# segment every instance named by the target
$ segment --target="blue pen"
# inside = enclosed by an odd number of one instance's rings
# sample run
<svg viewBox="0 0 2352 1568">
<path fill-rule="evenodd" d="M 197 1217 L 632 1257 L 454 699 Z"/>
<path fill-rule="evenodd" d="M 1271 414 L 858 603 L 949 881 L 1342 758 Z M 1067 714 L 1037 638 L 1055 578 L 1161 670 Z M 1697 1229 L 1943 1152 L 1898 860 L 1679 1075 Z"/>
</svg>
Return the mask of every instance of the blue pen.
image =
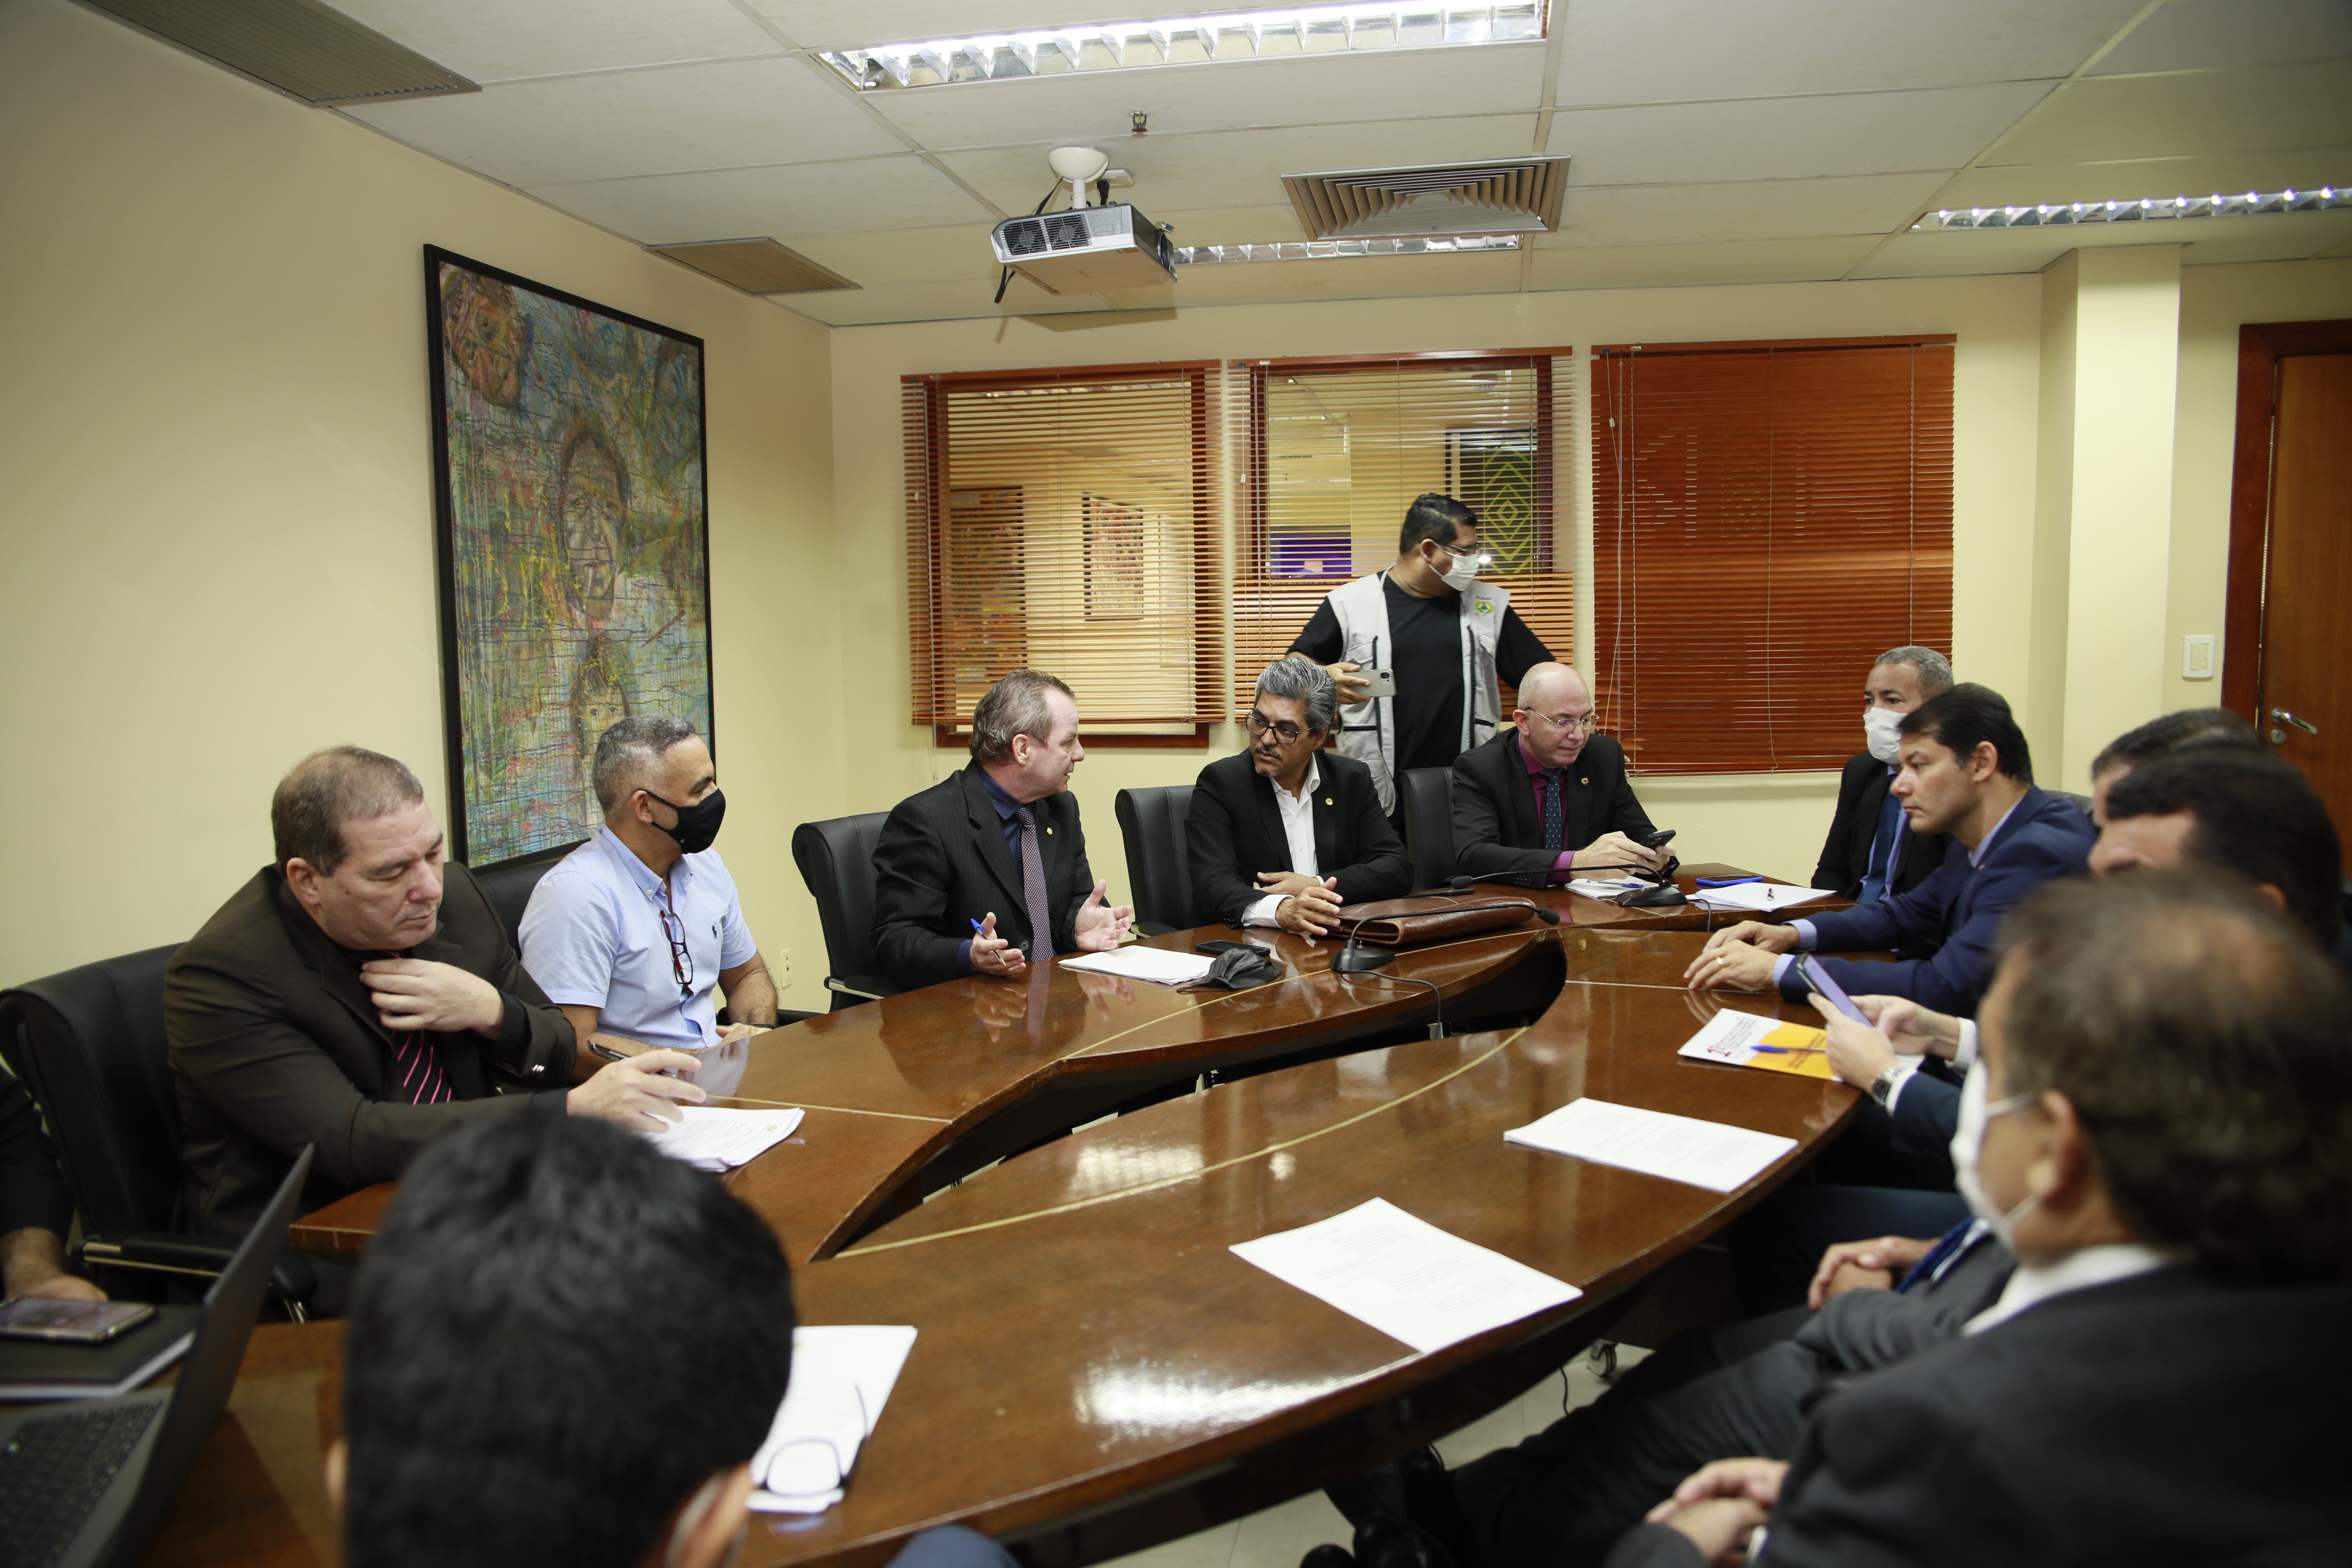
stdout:
<svg viewBox="0 0 2352 1568">
<path fill-rule="evenodd" d="M 1744 883 L 1759 881 L 1763 879 L 1760 875 L 1748 875 L 1738 877 L 1717 879 L 1698 878 L 1695 880 L 1698 887 L 1713 888 L 1727 887 Z"/>
<path fill-rule="evenodd" d="M 1827 1047 L 1783 1047 L 1759 1044 L 1750 1047 L 1752 1051 L 1772 1054 L 1810 1054 L 1824 1051 Z"/>
<path fill-rule="evenodd" d="M 977 919 L 973 919 L 969 921 L 974 933 L 980 933 L 983 928 L 983 922 Z"/>
</svg>

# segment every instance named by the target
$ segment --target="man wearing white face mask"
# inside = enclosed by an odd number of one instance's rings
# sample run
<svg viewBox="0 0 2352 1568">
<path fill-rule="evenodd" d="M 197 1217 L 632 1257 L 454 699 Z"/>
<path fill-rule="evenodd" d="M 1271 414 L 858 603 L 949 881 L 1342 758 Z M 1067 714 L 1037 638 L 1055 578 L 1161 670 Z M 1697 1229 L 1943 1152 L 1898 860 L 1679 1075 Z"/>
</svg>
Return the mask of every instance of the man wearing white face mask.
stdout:
<svg viewBox="0 0 2352 1568">
<path fill-rule="evenodd" d="M 1679 1568 L 1738 1557 L 1759 1525 L 1767 1531 L 1751 1561 L 1769 1565 L 1993 1562 L 2031 1567 L 2134 1562 L 2329 1563 L 2343 1559 L 2339 1463 L 2321 1425 L 2352 1393 L 2340 1332 L 2352 1301 L 2352 1068 L 2341 1024 L 2352 997 L 2323 955 L 2249 887 L 2192 873 L 2151 871 L 2127 879 L 2051 885 L 2014 911 L 2003 932 L 2009 949 L 1979 1013 L 1982 1054 L 1952 1152 L 1970 1208 L 2011 1245 L 2019 1265 L 1997 1301 L 1964 1324 L 1961 1339 L 1853 1384 L 1816 1405 L 1792 1458 L 1720 1459 L 1691 1476 L 1608 1556 L 1608 1568 Z"/>
<path fill-rule="evenodd" d="M 1952 668 L 1944 655 L 1922 647 L 1906 645 L 1882 654 L 1868 675 L 1864 721 L 1866 747 L 1844 764 L 1836 809 L 1811 885 L 1864 903 L 1914 889 L 1941 866 L 1949 838 L 1946 834 L 1914 832 L 1889 788 L 1899 768 L 1897 725 L 1902 716 L 1954 685 Z"/>
<path fill-rule="evenodd" d="M 1552 654 L 1510 605 L 1508 591 L 1477 577 L 1491 557 L 1481 549 L 1478 520 L 1471 509 L 1449 496 L 1428 492 L 1411 503 L 1401 531 L 1399 557 L 1391 568 L 1352 581 L 1329 595 L 1289 648 L 1323 665 L 1336 682 L 1342 705 L 1337 749 L 1370 768 L 1382 811 L 1397 813 L 1397 779 L 1405 769 L 1450 766 L 1455 757 L 1493 738 L 1503 720 L 1498 682 L 1516 686 L 1528 668 L 1551 661 Z M 1394 696 L 1372 694 L 1372 675 L 1384 670 L 1393 675 Z"/>
</svg>

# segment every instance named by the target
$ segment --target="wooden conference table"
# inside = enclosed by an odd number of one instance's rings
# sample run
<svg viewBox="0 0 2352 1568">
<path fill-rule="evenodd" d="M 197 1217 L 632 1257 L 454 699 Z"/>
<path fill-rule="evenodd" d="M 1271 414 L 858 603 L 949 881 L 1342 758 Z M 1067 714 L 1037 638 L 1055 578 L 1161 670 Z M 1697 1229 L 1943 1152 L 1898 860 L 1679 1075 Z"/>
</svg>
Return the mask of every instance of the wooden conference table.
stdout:
<svg viewBox="0 0 2352 1568">
<path fill-rule="evenodd" d="M 743 1562 L 866 1568 L 923 1527 L 956 1521 L 997 1535 L 1039 1568 L 1097 1562 L 1271 1504 L 1455 1428 L 1508 1400 L 1603 1331 L 1643 1280 L 1781 1182 L 1850 1113 L 1858 1097 L 1837 1083 L 1684 1061 L 1675 1049 L 1722 1005 L 1812 1021 L 1773 997 L 1684 992 L 1680 972 L 1703 942 L 1704 911 L 1622 910 L 1565 893 L 1478 889 L 1478 896 L 1533 897 L 1563 918 L 1402 953 L 1387 969 L 1351 976 L 1328 971 L 1334 944 L 1263 931 L 1292 974 L 1255 991 L 1182 993 L 1052 967 L 1020 984 L 971 978 L 804 1021 L 754 1037 L 738 1096 L 807 1108 L 797 1135 L 727 1179 L 785 1238 L 803 1321 L 914 1323 L 918 1343 L 841 1505 L 818 1517 L 755 1517 Z M 259 1327 L 230 1405 L 146 1557 L 152 1563 L 314 1563 L 338 1561 L 318 1468 L 339 1422 L 340 1324 Z M 1322 1219 L 1374 1196 L 1582 1289 L 1581 1300 L 1427 1355 L 1416 1352 L 1231 1256 L 1228 1245 Z M 1506 1144 L 1501 1135 L 1585 1094 L 1795 1137 L 1801 1147 L 1738 1193 L 1723 1194 Z M 1440 1005 L 1454 1018 L 1540 1011 L 1532 1026 L 1372 1046 L 1170 1099 L 1033 1148 L 923 1204 L 919 1195 L 1088 1113 L 1184 1079 L 1429 1023 Z M 297 1222 L 299 1246 L 358 1252 L 390 1198 L 373 1187 Z M 1151 942 L 1181 949 L 1231 931 L 1206 927 Z"/>
</svg>

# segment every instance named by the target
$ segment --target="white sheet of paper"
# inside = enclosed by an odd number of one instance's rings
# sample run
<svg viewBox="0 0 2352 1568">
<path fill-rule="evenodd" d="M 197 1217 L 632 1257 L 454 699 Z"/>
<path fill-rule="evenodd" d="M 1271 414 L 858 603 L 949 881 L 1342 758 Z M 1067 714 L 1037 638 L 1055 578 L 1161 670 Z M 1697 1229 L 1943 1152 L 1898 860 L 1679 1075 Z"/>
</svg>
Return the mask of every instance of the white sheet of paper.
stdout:
<svg viewBox="0 0 2352 1568">
<path fill-rule="evenodd" d="M 1423 1352 L 1430 1352 L 1580 1297 L 1580 1290 L 1497 1253 L 1454 1236 L 1377 1198 L 1324 1221 L 1230 1247 L 1234 1255 Z"/>
<path fill-rule="evenodd" d="M 741 1109 L 688 1105 L 681 1107 L 684 1119 L 648 1137 L 662 1152 L 705 1170 L 722 1171 L 740 1166 L 788 1137 L 798 1128 L 805 1113 L 798 1109 Z"/>
<path fill-rule="evenodd" d="M 1139 945 L 1129 945 L 1108 952 L 1087 953 L 1057 958 L 1055 962 L 1062 967 L 1094 972 L 1171 986 L 1188 984 L 1206 976 L 1214 960 L 1211 956 L 1181 952 Z"/>
<path fill-rule="evenodd" d="M 1654 885 L 1634 877 L 1576 879 L 1565 885 L 1570 891 L 1588 897 L 1601 900 L 1612 900 L 1623 893 Z"/>
<path fill-rule="evenodd" d="M 795 1329 L 793 1375 L 767 1440 L 752 1458 L 752 1474 L 759 1484 L 749 1502 L 758 1511 L 814 1514 L 841 1501 L 845 1489 L 826 1482 L 854 1470 L 859 1447 L 875 1428 L 918 1335 L 912 1326 L 828 1325 Z"/>
<path fill-rule="evenodd" d="M 1764 1037 L 1781 1026 L 1779 1019 L 1727 1009 L 1718 1013 L 1677 1051 L 1678 1056 L 1745 1066 L 1755 1054 L 1755 1048 Z"/>
<path fill-rule="evenodd" d="M 1798 1144 L 1793 1139 L 1673 1114 L 1588 1099 L 1576 1100 L 1528 1126 L 1505 1132 L 1507 1142 L 1722 1192 L 1736 1190 Z"/>
<path fill-rule="evenodd" d="M 1723 888 L 1698 888 L 1693 895 L 1693 901 L 1716 909 L 1769 912 L 1793 908 L 1832 896 L 1829 890 L 1768 882 L 1744 882 Z"/>
</svg>

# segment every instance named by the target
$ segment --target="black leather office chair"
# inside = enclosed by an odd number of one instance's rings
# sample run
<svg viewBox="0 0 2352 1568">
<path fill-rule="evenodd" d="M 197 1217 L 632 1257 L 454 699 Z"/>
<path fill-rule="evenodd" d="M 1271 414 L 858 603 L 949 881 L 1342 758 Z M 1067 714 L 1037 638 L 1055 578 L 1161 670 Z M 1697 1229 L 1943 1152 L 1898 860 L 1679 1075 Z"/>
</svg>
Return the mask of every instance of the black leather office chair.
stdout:
<svg viewBox="0 0 2352 1568">
<path fill-rule="evenodd" d="M 519 952 L 520 947 L 519 925 L 539 880 L 557 863 L 570 854 L 574 846 L 566 846 L 473 872 Z"/>
<path fill-rule="evenodd" d="M 834 1011 L 896 994 L 898 989 L 877 976 L 872 930 L 876 912 L 874 852 L 887 813 L 872 813 L 799 825 L 793 837 L 793 855 L 819 911 L 830 972 L 824 982 Z"/>
<path fill-rule="evenodd" d="M 1403 771 L 1398 782 L 1404 837 L 1416 890 L 1444 887 L 1454 873 L 1455 862 L 1451 813 L 1452 776 L 1450 769 L 1426 768 Z"/>
<path fill-rule="evenodd" d="M 0 993 L 0 1052 L 44 1111 L 82 1218 L 87 1265 L 165 1275 L 215 1275 L 228 1263 L 235 1245 L 173 1235 L 180 1203 L 182 1131 L 163 1019 L 163 973 L 177 943 L 89 963 Z M 299 1304 L 315 1290 L 315 1275 L 299 1257 L 288 1254 L 278 1264 L 272 1289 L 300 1315 Z"/>
<path fill-rule="evenodd" d="M 2052 793 L 2070 801 L 2079 808 L 2086 818 L 2093 815 L 2093 801 L 2091 796 L 2072 792 L 2053 791 Z"/>
<path fill-rule="evenodd" d="M 1185 827 L 1194 785 L 1186 784 L 1119 790 L 1115 800 L 1115 812 L 1123 835 L 1131 899 L 1138 931 L 1148 936 L 1189 929 L 1203 921 L 1196 918 Z"/>
</svg>

